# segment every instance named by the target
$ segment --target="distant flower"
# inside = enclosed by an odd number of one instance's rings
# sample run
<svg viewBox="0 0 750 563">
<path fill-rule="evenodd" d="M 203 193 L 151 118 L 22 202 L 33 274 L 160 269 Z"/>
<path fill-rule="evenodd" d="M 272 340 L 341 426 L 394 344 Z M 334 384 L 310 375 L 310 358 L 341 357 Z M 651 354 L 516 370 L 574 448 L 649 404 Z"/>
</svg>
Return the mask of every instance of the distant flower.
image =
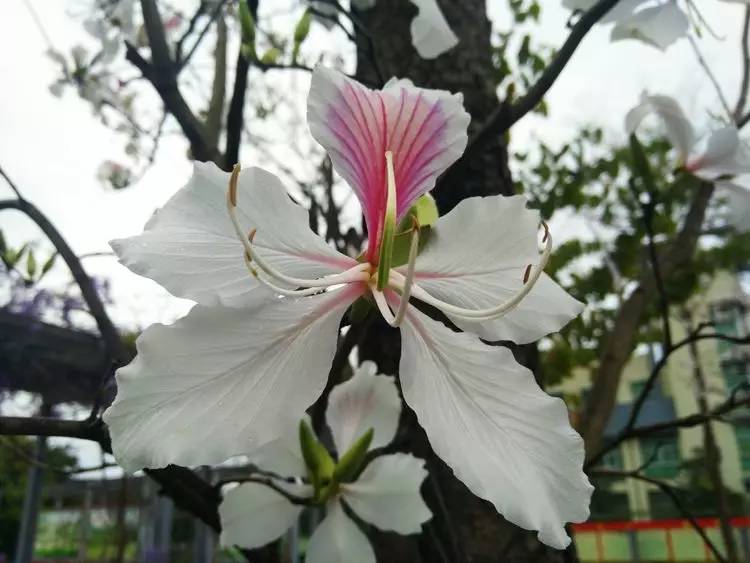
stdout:
<svg viewBox="0 0 750 563">
<path fill-rule="evenodd" d="M 325 452 L 322 458 L 330 462 L 317 472 L 325 478 L 315 486 L 300 481 L 315 471 L 306 460 L 296 432 L 264 446 L 249 457 L 260 469 L 273 472 L 296 481 L 274 479 L 276 486 L 310 504 L 326 505 L 328 514 L 310 538 L 306 554 L 306 563 L 356 562 L 375 563 L 375 555 L 367 538 L 342 509 L 345 502 L 358 517 L 382 530 L 406 535 L 420 532 L 422 524 L 432 516 L 420 495 L 420 487 L 427 474 L 422 460 L 403 453 L 378 456 L 361 469 L 367 451 L 388 445 L 396 434 L 401 404 L 393 378 L 375 375 L 376 366 L 366 361 L 351 379 L 333 389 L 330 395 L 326 418 L 337 452 L 332 458 Z M 226 491 L 219 509 L 222 525 L 221 544 L 228 547 L 257 548 L 279 538 L 294 524 L 305 505 L 293 503 L 283 495 L 264 484 L 248 482 Z M 358 447 L 369 442 L 369 448 Z"/>
<path fill-rule="evenodd" d="M 458 38 L 450 27 L 436 0 L 410 0 L 418 9 L 418 13 L 411 22 L 411 33 L 412 43 L 418 54 L 425 59 L 433 59 L 456 46 L 458 42 Z M 317 20 L 330 30 L 333 24 L 332 18 L 337 18 L 337 10 L 331 3 L 317 0 L 308 0 L 309 5 L 325 16 Z M 376 5 L 377 0 L 351 0 L 352 8 L 363 11 L 371 9 Z"/>
<path fill-rule="evenodd" d="M 139 337 L 136 361 L 117 372 L 118 398 L 105 414 L 117 460 L 128 470 L 178 463 L 185 465 L 217 463 L 278 437 L 322 393 L 336 348 L 341 318 L 351 304 L 361 298 L 377 309 L 388 324 L 400 327 L 402 347 L 399 372 L 404 398 L 415 412 L 435 451 L 476 495 L 488 500 L 508 519 L 528 529 L 540 530 L 540 540 L 559 548 L 570 543 L 563 523 L 586 520 L 592 488 L 582 470 L 583 442 L 570 426 L 564 402 L 545 394 L 507 348 L 485 345 L 480 339 L 530 342 L 558 330 L 583 308 L 542 271 L 553 246 L 546 226 L 539 254 L 539 217 L 522 196 L 468 198 L 426 230 L 417 223 L 413 208 L 466 147 L 469 118 L 458 95 L 415 87 L 409 80 L 392 80 L 380 91 L 372 91 L 332 70 L 315 68 L 308 103 L 308 120 L 314 137 L 326 148 L 336 169 L 360 199 L 369 235 L 368 245 L 359 260 L 340 254 L 309 229 L 307 211 L 291 201 L 279 179 L 257 167 L 226 174 L 212 164 L 196 164 L 192 179 L 147 224 L 144 234 L 111 243 L 124 265 L 158 281 L 174 294 L 199 302 L 186 317 L 169 326 L 153 325 Z M 438 309 L 465 333 L 457 333 L 414 307 L 413 297 Z"/>
<path fill-rule="evenodd" d="M 657 2 L 652 0 L 621 0 L 598 22 L 602 24 L 614 23 L 611 35 L 612 41 L 627 39 L 639 40 L 664 51 L 679 39 L 686 36 L 689 32 L 690 26 L 690 18 L 677 0 L 666 0 Z M 598 0 L 562 0 L 563 6 L 568 9 L 586 11 L 592 8 L 597 4 Z M 750 0 L 722 0 L 726 2 L 730 2 L 748 4 Z"/>
<path fill-rule="evenodd" d="M 640 103 L 628 112 L 625 122 L 626 131 L 630 134 L 634 132 L 645 117 L 653 113 L 663 122 L 666 136 L 678 152 L 680 163 L 684 169 L 705 181 L 714 182 L 717 195 L 726 202 L 724 218 L 728 224 L 742 231 L 750 231 L 750 191 L 729 180 L 737 175 L 750 173 L 750 150 L 740 138 L 738 128 L 734 125 L 724 126 L 707 133 L 702 141 L 697 137 L 691 124 L 677 101 L 669 96 L 657 95 L 648 95 L 644 93 Z"/>
<path fill-rule="evenodd" d="M 705 135 L 704 141 L 700 143 L 691 123 L 676 100 L 668 96 L 660 95 L 649 95 L 644 93 L 639 104 L 627 113 L 625 123 L 626 131 L 630 134 L 634 132 L 646 116 L 650 114 L 656 115 L 664 124 L 666 136 L 678 152 L 681 163 L 686 170 L 707 181 L 712 181 L 722 178 L 750 172 L 750 152 L 740 138 L 736 125 L 728 125 L 714 130 Z"/>
</svg>

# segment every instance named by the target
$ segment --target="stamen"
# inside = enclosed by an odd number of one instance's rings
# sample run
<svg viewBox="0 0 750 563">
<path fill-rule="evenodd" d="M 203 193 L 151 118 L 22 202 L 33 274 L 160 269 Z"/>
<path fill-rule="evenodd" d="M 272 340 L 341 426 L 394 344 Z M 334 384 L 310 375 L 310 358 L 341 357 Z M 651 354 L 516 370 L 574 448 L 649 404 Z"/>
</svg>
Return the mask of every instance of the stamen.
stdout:
<svg viewBox="0 0 750 563">
<path fill-rule="evenodd" d="M 407 266 L 407 271 L 401 295 L 399 306 L 396 312 L 393 324 L 392 326 L 396 327 L 400 325 L 405 315 L 408 305 L 414 280 L 416 258 L 418 253 L 419 241 L 419 225 L 417 219 L 414 217 L 413 233 L 410 248 Z"/>
<path fill-rule="evenodd" d="M 532 264 L 530 264 L 526 267 L 523 278 L 523 283 L 525 284 L 528 282 L 529 276 L 531 272 L 532 266 Z"/>
<path fill-rule="evenodd" d="M 550 257 L 552 249 L 552 239 L 551 235 L 547 229 L 545 237 L 546 244 L 539 263 L 534 267 L 530 269 L 530 273 L 523 286 L 514 296 L 497 306 L 484 309 L 468 309 L 456 306 L 436 298 L 415 283 L 412 284 L 412 295 L 428 304 L 436 307 L 448 315 L 469 321 L 476 322 L 491 320 L 501 317 L 514 308 L 526 297 L 540 277 Z M 397 271 L 392 271 L 392 287 L 404 291 L 407 279 Z"/>
<path fill-rule="evenodd" d="M 379 290 L 375 287 L 371 286 L 371 292 L 374 298 L 376 304 L 381 314 L 386 322 L 391 326 L 395 326 L 394 323 L 396 319 L 388 304 L 383 292 Z"/>
<path fill-rule="evenodd" d="M 246 254 L 250 260 L 255 262 L 264 273 L 277 281 L 294 287 L 317 288 L 324 288 L 339 284 L 360 281 L 368 281 L 369 273 L 365 271 L 370 267 L 367 263 L 359 264 L 341 273 L 314 279 L 297 278 L 283 274 L 271 266 L 254 250 L 253 241 L 258 229 L 252 229 L 247 236 L 239 222 L 236 211 L 237 203 L 237 185 L 240 169 L 240 165 L 235 165 L 229 183 L 229 187 L 227 195 L 227 208 L 233 226 L 238 238 L 242 243 Z"/>
<path fill-rule="evenodd" d="M 280 287 L 274 284 L 260 274 L 252 267 L 250 257 L 245 252 L 244 256 L 246 265 L 251 275 L 260 283 L 279 295 L 290 297 L 301 297 L 313 295 L 323 292 L 327 288 L 322 288 L 318 287 L 299 290 L 291 290 Z"/>
</svg>

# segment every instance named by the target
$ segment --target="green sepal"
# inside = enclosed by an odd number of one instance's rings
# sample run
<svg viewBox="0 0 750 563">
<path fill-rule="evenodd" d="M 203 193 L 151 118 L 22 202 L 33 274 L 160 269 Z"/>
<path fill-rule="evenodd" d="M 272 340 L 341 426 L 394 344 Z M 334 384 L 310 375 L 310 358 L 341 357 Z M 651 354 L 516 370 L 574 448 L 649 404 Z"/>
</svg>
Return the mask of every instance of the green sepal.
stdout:
<svg viewBox="0 0 750 563">
<path fill-rule="evenodd" d="M 365 459 L 374 435 L 374 431 L 371 427 L 364 435 L 360 437 L 340 459 L 333 472 L 333 479 L 335 483 L 349 482 L 356 477 Z"/>
<path fill-rule="evenodd" d="M 323 445 L 318 441 L 313 432 L 305 420 L 301 420 L 299 427 L 299 435 L 301 451 L 308 471 L 308 477 L 314 488 L 314 501 L 319 502 L 325 493 L 325 488 L 330 486 L 335 465 L 330 455 Z"/>
<path fill-rule="evenodd" d="M 434 198 L 428 193 L 426 193 L 419 198 L 411 208 L 409 214 L 415 216 L 416 216 L 419 226 L 431 226 L 435 225 L 439 217 L 438 208 Z"/>
<path fill-rule="evenodd" d="M 409 256 L 411 245 L 411 241 L 413 234 L 413 228 L 406 231 L 400 232 L 394 239 L 391 263 L 392 268 L 398 267 L 408 263 Z M 419 237 L 418 254 L 421 252 L 428 241 L 432 230 L 430 226 L 424 226 L 419 228 Z"/>
</svg>

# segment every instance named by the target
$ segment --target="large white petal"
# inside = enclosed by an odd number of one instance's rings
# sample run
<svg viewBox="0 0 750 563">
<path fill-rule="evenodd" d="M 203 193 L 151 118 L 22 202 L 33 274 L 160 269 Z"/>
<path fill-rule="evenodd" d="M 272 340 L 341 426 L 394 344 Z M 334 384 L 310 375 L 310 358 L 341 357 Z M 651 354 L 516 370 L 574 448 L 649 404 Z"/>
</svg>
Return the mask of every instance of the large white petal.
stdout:
<svg viewBox="0 0 750 563">
<path fill-rule="evenodd" d="M 750 172 L 750 152 L 740 139 L 738 129 L 734 126 L 726 126 L 712 132 L 708 137 L 703 153 L 690 159 L 686 164 L 686 168 L 698 176 L 707 180 L 712 181 L 722 176 L 731 176 Z"/>
<path fill-rule="evenodd" d="M 457 45 L 459 39 L 452 30 L 439 7 L 436 0 L 410 0 L 420 11 L 413 19 L 410 27 L 413 45 L 420 56 L 425 59 L 433 59 Z"/>
<path fill-rule="evenodd" d="M 169 326 L 157 324 L 146 329 L 137 340 L 138 355 L 132 363 L 117 372 L 118 393 L 115 401 L 105 413 L 104 418 L 109 427 L 115 457 L 126 470 L 133 471 L 145 467 L 162 467 L 171 463 L 183 465 L 216 464 L 234 455 L 240 455 L 280 436 L 300 420 L 305 410 L 322 392 L 336 347 L 340 320 L 345 310 L 361 290 L 356 287 L 348 287 L 338 291 L 300 300 L 256 297 L 256 303 L 245 309 L 195 306 L 188 315 Z"/>
<path fill-rule="evenodd" d="M 334 501 L 329 504 L 326 517 L 313 534 L 307 548 L 305 563 L 376 563 L 374 551 L 368 539 L 351 519 L 346 514 L 338 501 Z"/>
<path fill-rule="evenodd" d="M 649 95 L 644 92 L 641 98 L 641 102 L 627 113 L 625 121 L 626 132 L 630 135 L 635 131 L 646 116 L 652 113 L 661 119 L 665 127 L 665 133 L 670 142 L 678 151 L 682 160 L 686 160 L 696 141 L 692 125 L 685 115 L 680 105 L 674 98 L 663 95 Z"/>
<path fill-rule="evenodd" d="M 112 241 L 111 245 L 123 264 L 138 274 L 154 279 L 176 296 L 191 299 L 205 305 L 220 304 L 234 306 L 243 304 L 257 284 L 248 272 L 243 259 L 244 250 L 233 229 L 227 212 L 226 195 L 230 176 L 211 163 L 195 163 L 194 172 L 188 184 L 174 195 L 147 224 L 143 233 L 133 237 Z M 254 241 L 260 253 L 271 265 L 292 276 L 311 278 L 339 272 L 356 264 L 353 260 L 335 251 L 309 229 L 307 211 L 292 201 L 280 180 L 275 175 L 258 168 L 249 168 L 241 171 L 238 189 L 238 214 L 242 225 L 248 230 L 258 229 Z"/>
<path fill-rule="evenodd" d="M 281 436 L 263 444 L 257 448 L 247 451 L 246 456 L 250 462 L 263 470 L 270 471 L 285 477 L 303 477 L 308 473 L 301 450 L 299 439 L 299 420 L 290 420 L 290 426 Z M 308 419 L 307 415 L 301 418 Z"/>
<path fill-rule="evenodd" d="M 660 49 L 664 50 L 677 40 L 687 35 L 690 23 L 687 15 L 677 4 L 677 2 L 670 1 L 659 5 L 643 9 L 628 17 L 620 19 L 615 25 L 610 38 L 614 41 L 626 39 L 637 39 Z"/>
<path fill-rule="evenodd" d="M 582 469 L 584 458 L 584 442 L 570 426 L 567 409 L 563 401 L 545 394 L 537 385 L 530 371 L 516 363 L 511 352 L 506 348 L 486 346 L 468 333 L 456 333 L 412 308 L 402 328 L 402 347 L 400 374 L 404 398 L 414 410 L 434 450 L 453 470 L 456 476 L 476 495 L 491 502 L 506 519 L 526 529 L 538 530 L 541 541 L 560 550 L 570 542 L 564 528 L 565 522 L 582 522 L 588 518 L 590 497 L 593 489 Z"/>
<path fill-rule="evenodd" d="M 224 492 L 223 499 L 219 506 L 221 526 L 220 544 L 225 547 L 236 546 L 249 549 L 260 547 L 282 536 L 296 521 L 305 506 L 293 504 L 285 497 L 268 487 L 258 483 L 244 483 Z"/>
<path fill-rule="evenodd" d="M 361 518 L 385 531 L 394 531 L 404 535 L 419 533 L 423 523 L 431 518 L 432 514 L 420 494 L 420 488 L 428 473 L 424 466 L 424 461 L 409 454 L 398 453 L 379 457 L 369 463 L 358 479 L 354 482 L 341 485 L 342 495 L 348 504 Z"/>
<path fill-rule="evenodd" d="M 524 273 L 528 265 L 538 263 L 539 215 L 537 211 L 526 209 L 526 198 L 519 195 L 510 197 L 498 196 L 468 198 L 459 203 L 453 210 L 438 220 L 423 251 L 418 255 L 416 263 L 416 283 L 430 294 L 454 305 L 471 309 L 487 308 L 503 302 L 522 289 Z M 544 274 L 532 290 L 516 308 L 501 318 L 480 323 L 464 321 L 451 316 L 452 321 L 462 329 L 471 331 L 488 340 L 511 340 L 518 343 L 531 342 L 559 329 L 581 312 L 583 306 Z"/>
<path fill-rule="evenodd" d="M 330 393 L 326 416 L 326 421 L 332 432 L 335 445 L 339 456 L 347 452 L 354 442 L 370 429 L 374 430 L 371 448 L 383 447 L 392 441 L 397 431 L 401 409 L 401 402 L 393 376 L 376 375 L 376 365 L 368 361 L 358 368 L 352 378 L 334 388 Z"/>
</svg>

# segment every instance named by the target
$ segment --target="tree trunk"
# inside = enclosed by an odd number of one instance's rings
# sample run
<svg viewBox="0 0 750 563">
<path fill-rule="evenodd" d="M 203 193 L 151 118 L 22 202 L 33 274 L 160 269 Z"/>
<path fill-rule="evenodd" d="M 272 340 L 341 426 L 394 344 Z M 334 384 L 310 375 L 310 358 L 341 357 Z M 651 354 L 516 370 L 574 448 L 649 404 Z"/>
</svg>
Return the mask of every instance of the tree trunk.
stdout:
<svg viewBox="0 0 750 563">
<path fill-rule="evenodd" d="M 412 412 L 408 409 L 403 416 L 399 447 L 405 448 L 426 459 L 431 475 L 421 489 L 434 515 L 420 538 L 372 532 L 379 561 L 418 563 L 490 563 L 563 561 L 563 554 L 539 544 L 534 533 L 524 531 L 505 521 L 489 503 L 473 495 L 432 451 Z M 434 60 L 421 59 L 411 45 L 410 24 L 417 11 L 414 5 L 404 0 L 378 0 L 375 8 L 357 13 L 374 44 L 374 53 L 385 81 L 392 77 L 409 78 L 418 86 L 463 93 L 466 109 L 472 115 L 469 136 L 499 103 L 496 93 L 496 72 L 492 65 L 490 40 L 491 26 L 487 18 L 484 0 L 441 1 L 441 8 L 459 40 L 458 46 Z M 433 193 L 443 215 L 467 197 L 514 193 L 504 139 L 499 136 L 463 163 L 460 174 L 445 175 Z M 359 350 L 360 359 L 374 359 L 383 372 L 396 374 L 401 347 L 398 333 L 379 318 L 371 324 Z M 357 78 L 367 83 L 379 84 L 368 39 L 360 33 L 357 48 Z M 521 360 L 535 358 L 535 347 L 518 347 L 517 354 Z"/>
</svg>

